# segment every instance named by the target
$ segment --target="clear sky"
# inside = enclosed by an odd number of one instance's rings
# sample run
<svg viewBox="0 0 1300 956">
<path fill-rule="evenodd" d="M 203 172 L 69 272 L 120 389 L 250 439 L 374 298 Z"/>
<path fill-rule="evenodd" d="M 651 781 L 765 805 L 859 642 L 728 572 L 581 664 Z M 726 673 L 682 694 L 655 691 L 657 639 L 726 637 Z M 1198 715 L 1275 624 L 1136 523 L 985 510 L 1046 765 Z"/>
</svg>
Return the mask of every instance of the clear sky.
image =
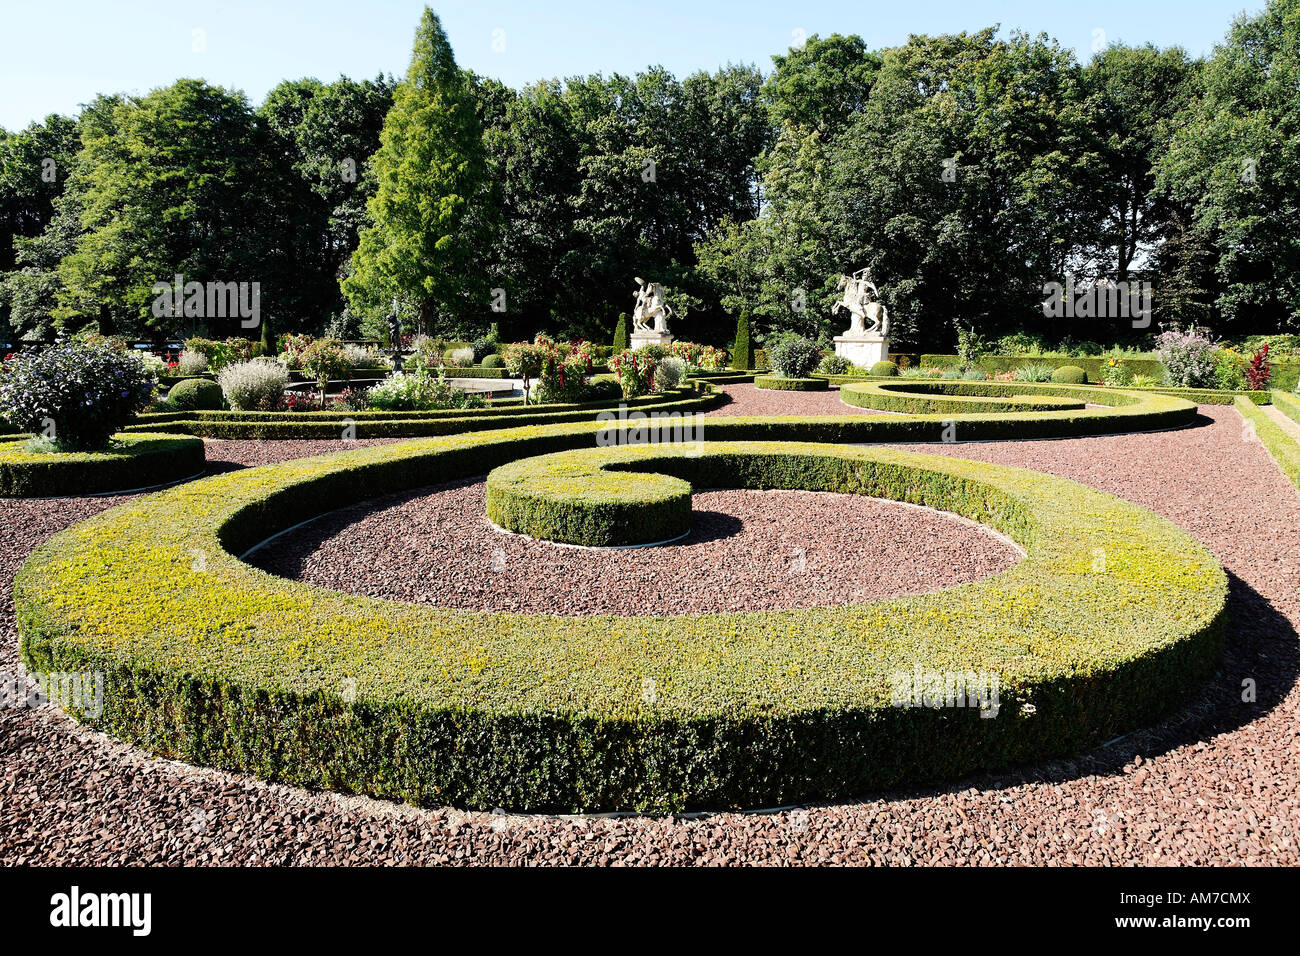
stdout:
<svg viewBox="0 0 1300 956">
<path fill-rule="evenodd" d="M 680 75 L 733 62 L 755 63 L 768 71 L 771 57 L 812 33 L 857 33 L 873 48 L 898 44 L 910 33 L 957 32 L 1000 23 L 1005 31 L 1046 32 L 1087 60 L 1097 41 L 1181 45 L 1194 55 L 1209 52 L 1238 12 L 1261 9 L 1265 0 L 1036 0 L 897 0 L 881 3 L 864 0 L 654 0 L 444 0 L 430 4 L 440 16 L 461 65 L 516 86 L 538 79 L 588 73 L 634 73 L 658 63 Z M 423 0 L 201 0 L 0 0 L 0 126 L 14 130 L 50 112 L 74 113 L 97 93 L 145 92 L 183 77 L 198 77 L 246 92 L 255 105 L 281 80 L 313 76 L 327 81 L 343 74 L 355 78 L 404 73 Z"/>
</svg>

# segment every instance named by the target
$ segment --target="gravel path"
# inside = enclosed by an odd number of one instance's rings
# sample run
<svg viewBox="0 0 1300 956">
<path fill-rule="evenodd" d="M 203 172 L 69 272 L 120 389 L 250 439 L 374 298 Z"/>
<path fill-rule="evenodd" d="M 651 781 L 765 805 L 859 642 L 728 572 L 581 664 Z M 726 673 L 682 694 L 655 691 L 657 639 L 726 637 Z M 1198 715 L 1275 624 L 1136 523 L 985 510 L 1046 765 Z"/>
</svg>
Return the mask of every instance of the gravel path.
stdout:
<svg viewBox="0 0 1300 956">
<path fill-rule="evenodd" d="M 693 495 L 693 532 L 681 541 L 648 549 L 589 549 L 565 547 L 493 530 L 484 513 L 485 481 L 478 479 L 388 497 L 333 513 L 276 539 L 250 558 L 267 571 L 322 586 L 383 598 L 456 608 L 578 615 L 611 614 L 680 614 L 818 606 L 928 592 L 983 577 L 1013 565 L 1020 555 L 1013 547 L 978 526 L 935 511 L 849 495 L 792 491 L 707 490 Z"/>
<path fill-rule="evenodd" d="M 871 796 L 861 802 L 760 814 L 718 814 L 692 818 L 568 819 L 420 810 L 357 798 L 312 793 L 157 760 L 84 730 L 51 711 L 0 710 L 0 858 L 9 863 L 432 863 L 436 862 L 757 863 L 1092 863 L 1293 864 L 1300 862 L 1300 698 L 1296 628 L 1300 617 L 1300 500 L 1259 443 L 1243 440 L 1242 419 L 1233 408 L 1206 408 L 1200 427 L 1159 434 L 1064 440 L 918 447 L 922 451 L 1015 464 L 1070 477 L 1145 505 L 1177 522 L 1213 550 L 1231 572 L 1234 631 L 1223 667 L 1196 705 L 1160 727 L 1128 736 L 1081 759 L 970 779 L 946 788 Z M 4 590 L 0 597 L 0 672 L 17 667 L 8 578 L 31 548 L 59 528 L 112 503 L 112 499 L 9 503 L 11 533 L 0 544 Z M 209 457 L 230 462 L 260 461 L 285 451 L 285 445 L 214 441 Z M 302 455 L 339 447 L 322 441 L 293 449 Z M 1243 703 L 1243 681 L 1253 681 L 1257 700 Z"/>
</svg>

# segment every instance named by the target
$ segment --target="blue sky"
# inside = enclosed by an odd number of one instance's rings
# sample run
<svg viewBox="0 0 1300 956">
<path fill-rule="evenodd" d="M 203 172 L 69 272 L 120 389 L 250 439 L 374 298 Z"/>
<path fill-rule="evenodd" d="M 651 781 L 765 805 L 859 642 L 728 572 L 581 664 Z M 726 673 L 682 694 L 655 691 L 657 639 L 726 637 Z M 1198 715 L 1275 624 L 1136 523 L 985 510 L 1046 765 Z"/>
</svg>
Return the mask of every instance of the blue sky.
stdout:
<svg viewBox="0 0 1300 956">
<path fill-rule="evenodd" d="M 770 70 L 770 57 L 811 33 L 859 33 L 872 48 L 900 43 L 911 33 L 955 32 L 992 25 L 1048 33 L 1086 59 L 1098 40 L 1181 45 L 1194 54 L 1207 52 L 1222 38 L 1236 13 L 1262 8 L 1264 0 L 1095 0 L 1091 3 L 1008 0 L 907 0 L 882 4 L 853 0 L 802 0 L 798 3 L 732 0 L 493 0 L 470 2 L 431 3 L 442 19 L 461 65 L 516 86 L 539 78 L 597 72 L 634 73 L 657 62 L 679 75 L 732 62 L 751 62 Z M 357 78 L 404 71 L 423 1 L 411 0 L 314 0 L 191 2 L 180 0 L 0 0 L 0 126 L 13 130 L 52 111 L 71 113 L 97 93 L 144 92 L 188 75 L 244 90 L 255 104 L 280 80 L 314 75 L 326 81 L 342 74 Z"/>
</svg>

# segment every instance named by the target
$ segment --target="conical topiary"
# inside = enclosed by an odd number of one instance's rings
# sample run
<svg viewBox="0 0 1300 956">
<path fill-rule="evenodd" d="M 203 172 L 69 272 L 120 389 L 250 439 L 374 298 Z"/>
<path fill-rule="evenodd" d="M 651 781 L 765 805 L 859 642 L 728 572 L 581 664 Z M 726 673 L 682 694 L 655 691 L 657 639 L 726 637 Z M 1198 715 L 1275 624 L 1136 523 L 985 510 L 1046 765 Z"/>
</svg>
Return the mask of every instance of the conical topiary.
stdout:
<svg viewBox="0 0 1300 956">
<path fill-rule="evenodd" d="M 732 368 L 739 370 L 751 370 L 753 366 L 753 355 L 750 330 L 750 313 L 745 309 L 740 312 L 732 354 Z"/>
<path fill-rule="evenodd" d="M 613 351 L 616 354 L 625 350 L 629 347 L 629 338 L 627 324 L 627 313 L 620 313 L 614 334 L 613 343 Z"/>
</svg>

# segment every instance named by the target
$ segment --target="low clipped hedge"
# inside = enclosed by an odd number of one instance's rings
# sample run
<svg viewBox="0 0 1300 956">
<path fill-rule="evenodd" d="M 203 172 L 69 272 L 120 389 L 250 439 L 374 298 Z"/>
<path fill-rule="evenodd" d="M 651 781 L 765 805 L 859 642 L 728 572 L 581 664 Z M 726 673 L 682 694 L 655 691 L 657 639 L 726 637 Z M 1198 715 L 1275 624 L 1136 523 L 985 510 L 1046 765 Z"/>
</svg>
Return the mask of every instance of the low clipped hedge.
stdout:
<svg viewBox="0 0 1300 956">
<path fill-rule="evenodd" d="M 56 497 L 93 495 L 143 489 L 196 477 L 205 470 L 204 444 L 199 439 L 147 433 L 118 433 L 108 449 L 92 452 L 55 452 L 32 450 L 24 439 L 0 442 L 0 497 Z"/>
<path fill-rule="evenodd" d="M 1272 456 L 1283 473 L 1300 492 L 1300 443 L 1279 424 L 1257 405 L 1243 398 L 1238 398 L 1235 403 L 1236 407 L 1254 430 L 1255 435 Z M 1275 404 L 1280 410 L 1284 407 L 1275 397 Z M 1284 411 L 1287 417 L 1295 417 Z"/>
<path fill-rule="evenodd" d="M 825 390 L 828 386 L 828 379 L 821 377 L 786 377 L 774 375 L 756 375 L 753 380 L 753 384 L 759 389 L 790 391 L 814 391 Z"/>
<path fill-rule="evenodd" d="M 1277 410 L 1287 417 L 1300 424 L 1300 395 L 1286 392 L 1274 391 L 1271 395 L 1271 402 Z"/>
<path fill-rule="evenodd" d="M 585 465 L 673 477 L 700 487 L 798 488 L 890 498 L 955 512 L 1013 537 L 1027 553 L 1019 565 L 981 581 L 921 596 L 809 609 L 694 615 L 566 617 L 439 609 L 342 594 L 274 577 L 234 557 L 292 524 L 361 499 L 473 475 L 531 456 L 591 445 L 593 425 L 514 429 L 378 446 L 217 476 L 125 504 L 63 531 L 36 550 L 14 580 L 22 659 L 33 672 L 102 671 L 106 682 L 101 714 L 74 713 L 89 724 L 168 757 L 301 785 L 473 808 L 667 811 L 843 798 L 882 788 L 946 780 L 986 768 L 1077 753 L 1163 716 L 1194 693 L 1218 663 L 1227 581 L 1217 561 L 1186 533 L 1143 508 L 1063 479 L 1016 469 L 890 450 L 789 444 L 650 445 L 588 450 Z M 997 710 L 895 706 L 898 681 L 918 668 L 998 676 Z"/>
<path fill-rule="evenodd" d="M 847 383 L 841 387 L 841 398 L 846 404 L 883 411 L 926 414 L 950 412 L 974 412 L 985 413 L 1006 412 L 1083 410 L 1087 405 L 1085 399 L 1049 393 L 1050 388 L 1024 388 L 1020 383 L 1000 383 L 888 379 L 884 381 Z"/>
<path fill-rule="evenodd" d="M 517 402 L 503 402 L 476 409 L 454 409 L 402 412 L 361 411 L 357 412 L 166 412 L 140 415 L 125 431 L 163 431 L 221 439 L 302 440 L 311 439 L 338 439 L 346 433 L 355 439 L 393 437 L 428 437 L 515 426 L 590 421 L 599 413 L 625 405 L 630 409 L 652 409 L 666 411 L 702 411 L 720 404 L 725 398 L 708 382 L 630 400 L 612 399 L 584 403 L 523 406 Z"/>
<path fill-rule="evenodd" d="M 637 473 L 629 474 L 605 467 L 609 456 L 593 456 L 586 451 L 558 453 L 499 466 L 487 477 L 486 515 L 498 527 L 535 538 L 594 547 L 639 545 L 670 540 L 689 533 L 691 525 L 691 485 L 670 475 Z"/>
</svg>

